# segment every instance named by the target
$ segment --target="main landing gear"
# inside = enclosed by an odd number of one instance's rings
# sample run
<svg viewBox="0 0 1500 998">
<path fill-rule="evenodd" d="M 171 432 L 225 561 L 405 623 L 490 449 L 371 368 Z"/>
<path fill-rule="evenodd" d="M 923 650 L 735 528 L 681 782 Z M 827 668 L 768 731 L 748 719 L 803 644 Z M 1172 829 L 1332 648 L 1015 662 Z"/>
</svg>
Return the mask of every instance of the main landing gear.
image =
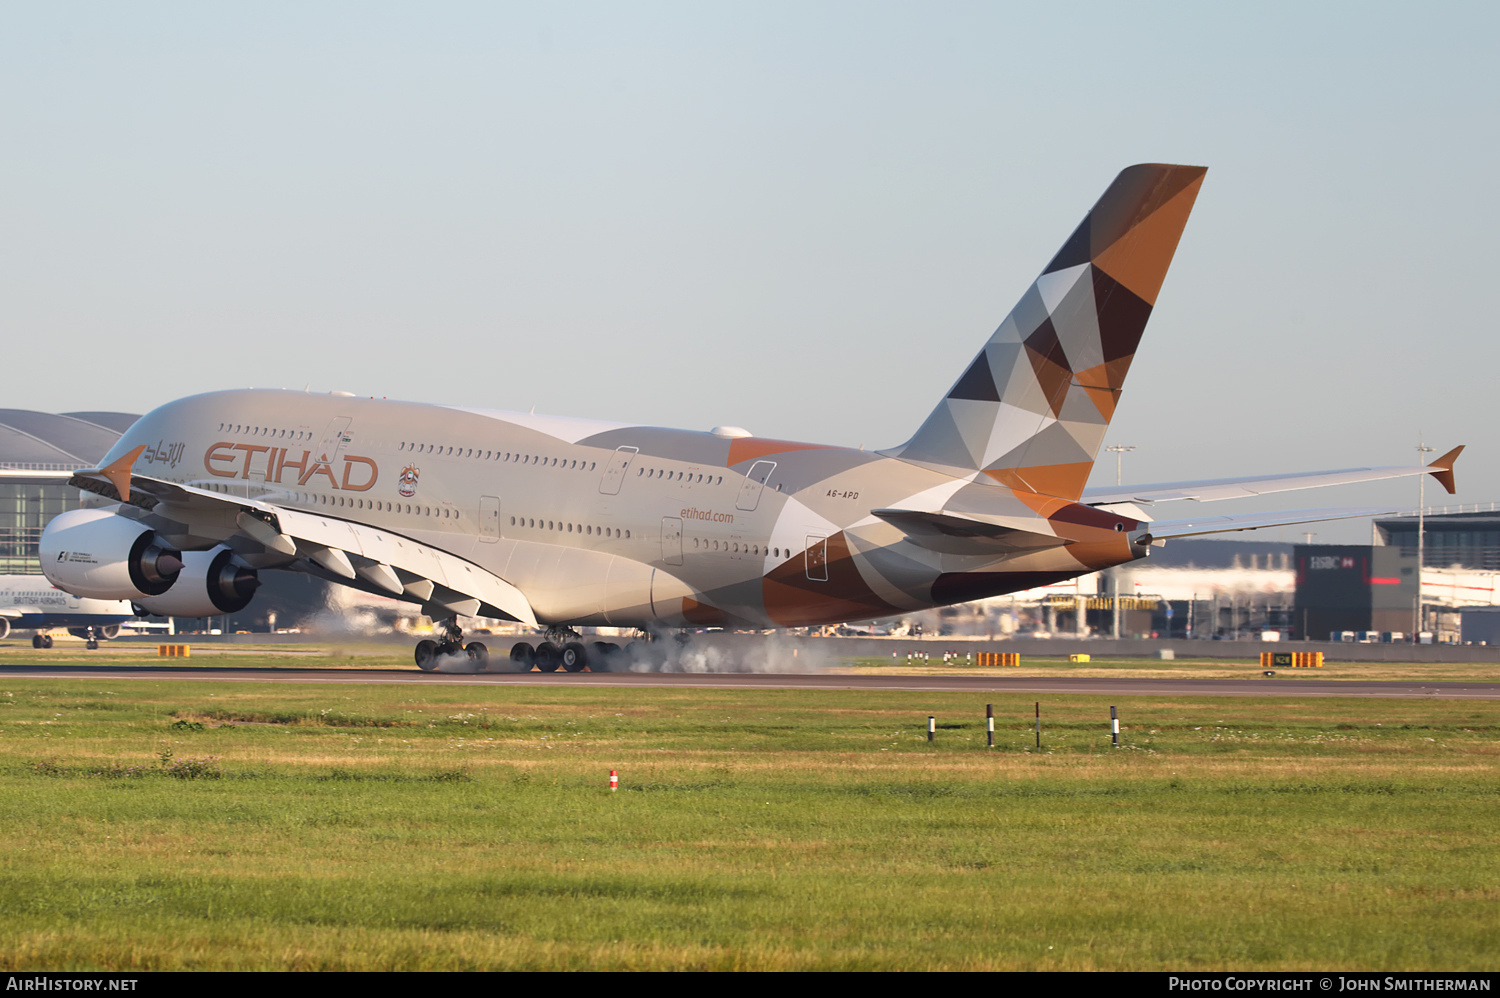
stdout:
<svg viewBox="0 0 1500 998">
<path fill-rule="evenodd" d="M 33 649 L 50 649 L 53 645 L 53 637 L 49 634 L 44 634 L 39 632 L 33 635 L 32 642 Z"/>
<path fill-rule="evenodd" d="M 526 642 L 518 642 L 511 648 L 510 657 L 513 671 L 524 672 L 535 668 L 543 672 L 556 672 L 559 667 L 570 673 L 582 672 L 586 667 L 593 672 L 613 671 L 613 667 L 621 660 L 622 652 L 618 646 L 607 642 L 597 641 L 585 644 L 578 633 L 566 627 L 555 627 L 548 630 L 544 641 L 535 647 Z"/>
<path fill-rule="evenodd" d="M 578 632 L 566 627 L 549 628 L 543 641 L 534 647 L 526 641 L 515 643 L 506 660 L 492 660 L 484 644 L 477 642 L 465 644 L 456 618 L 451 617 L 435 622 L 441 633 L 440 640 L 424 639 L 415 648 L 415 662 L 422 671 L 435 671 L 443 666 L 459 671 L 528 672 L 534 668 L 544 672 L 566 671 L 572 673 L 588 670 L 594 672 L 627 671 L 632 658 L 626 649 L 605 641 L 584 642 Z M 633 642 L 631 648 L 645 648 Z"/>
<path fill-rule="evenodd" d="M 488 651 L 485 645 L 479 642 L 463 643 L 463 635 L 454 616 L 436 622 L 443 635 L 440 641 L 425 639 L 418 643 L 415 650 L 415 662 L 422 671 L 434 671 L 442 664 L 462 664 L 474 669 L 483 670 L 488 664 Z"/>
<path fill-rule="evenodd" d="M 693 650 L 692 635 L 686 632 L 671 633 L 655 630 L 643 629 L 637 632 L 637 638 L 621 649 L 623 661 L 630 663 L 633 670 L 646 672 L 681 671 L 677 666 L 681 656 Z"/>
</svg>

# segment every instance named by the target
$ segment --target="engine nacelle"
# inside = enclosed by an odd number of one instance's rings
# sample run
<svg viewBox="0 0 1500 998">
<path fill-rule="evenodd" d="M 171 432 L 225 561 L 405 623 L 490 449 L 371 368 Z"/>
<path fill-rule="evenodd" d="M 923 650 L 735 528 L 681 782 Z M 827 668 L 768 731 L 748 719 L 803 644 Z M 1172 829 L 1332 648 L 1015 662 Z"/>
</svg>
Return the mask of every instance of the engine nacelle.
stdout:
<svg viewBox="0 0 1500 998">
<path fill-rule="evenodd" d="M 7 637 L 9 635 L 11 628 L 10 622 L 6 618 L 0 617 L 0 639 Z"/>
<path fill-rule="evenodd" d="M 260 584 L 256 570 L 239 559 L 231 549 L 221 546 L 208 551 L 198 552 L 190 551 L 182 555 L 183 566 L 176 582 L 166 594 L 135 599 L 134 604 L 153 615 L 183 617 L 204 617 L 238 612 L 248 605 Z"/>
<path fill-rule="evenodd" d="M 183 566 L 181 553 L 158 538 L 154 531 L 133 520 L 104 509 L 80 509 L 62 513 L 50 520 L 40 539 L 40 554 L 43 572 L 52 585 L 76 596 L 111 600 L 130 600 L 163 594 L 173 586 Z"/>
<path fill-rule="evenodd" d="M 117 637 L 120 631 L 120 625 L 116 624 L 94 626 L 92 637 L 99 640 L 112 640 Z M 74 637 L 85 639 L 90 636 L 88 627 L 68 627 L 67 632 Z"/>
</svg>

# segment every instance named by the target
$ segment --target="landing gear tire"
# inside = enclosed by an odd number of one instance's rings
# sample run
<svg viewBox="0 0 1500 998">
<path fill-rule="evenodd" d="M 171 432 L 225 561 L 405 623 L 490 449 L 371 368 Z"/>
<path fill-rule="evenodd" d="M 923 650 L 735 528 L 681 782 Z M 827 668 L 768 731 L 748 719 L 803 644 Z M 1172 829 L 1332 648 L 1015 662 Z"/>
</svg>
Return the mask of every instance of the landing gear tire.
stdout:
<svg viewBox="0 0 1500 998">
<path fill-rule="evenodd" d="M 51 649 L 53 646 L 53 637 L 50 635 L 44 635 L 42 639 L 42 647 L 45 649 Z"/>
<path fill-rule="evenodd" d="M 437 643 L 429 639 L 425 639 L 417 643 L 415 651 L 415 662 L 421 670 L 429 672 L 436 669 L 439 658 L 439 647 Z"/>
<path fill-rule="evenodd" d="M 537 646 L 535 653 L 535 665 L 538 670 L 544 672 L 556 672 L 561 662 L 561 656 L 558 647 L 550 642 L 544 642 Z"/>
<path fill-rule="evenodd" d="M 620 649 L 615 645 L 607 642 L 595 641 L 589 649 L 589 668 L 591 672 L 601 673 L 614 671 L 616 661 L 620 653 Z"/>
<path fill-rule="evenodd" d="M 580 672 L 590 664 L 588 652 L 584 645 L 579 642 L 570 642 L 562 648 L 560 657 L 562 666 L 565 671 L 572 673 Z"/>
<path fill-rule="evenodd" d="M 487 668 L 489 659 L 487 647 L 483 643 L 477 642 L 470 642 L 464 649 L 469 660 L 481 669 Z"/>
<path fill-rule="evenodd" d="M 98 640 L 91 639 L 86 642 L 86 650 L 97 650 L 99 646 Z"/>
<path fill-rule="evenodd" d="M 40 649 L 44 647 L 44 635 L 37 634 L 32 637 L 32 647 L 35 649 Z"/>
<path fill-rule="evenodd" d="M 535 651 L 530 644 L 525 642 L 517 642 L 510 651 L 509 658 L 512 672 L 530 672 L 533 666 L 535 657 Z"/>
</svg>

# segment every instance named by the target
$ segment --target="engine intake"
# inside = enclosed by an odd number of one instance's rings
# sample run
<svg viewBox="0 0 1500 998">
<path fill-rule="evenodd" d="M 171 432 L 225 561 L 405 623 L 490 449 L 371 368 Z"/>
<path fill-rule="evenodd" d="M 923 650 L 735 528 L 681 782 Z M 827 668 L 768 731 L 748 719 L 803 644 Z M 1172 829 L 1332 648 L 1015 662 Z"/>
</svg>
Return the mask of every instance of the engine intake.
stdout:
<svg viewBox="0 0 1500 998">
<path fill-rule="evenodd" d="M 62 513 L 50 520 L 39 541 L 43 572 L 52 584 L 76 596 L 111 600 L 132 599 L 160 595 L 171 589 L 183 568 L 182 553 L 159 538 L 154 531 L 108 509 L 79 509 Z"/>
</svg>

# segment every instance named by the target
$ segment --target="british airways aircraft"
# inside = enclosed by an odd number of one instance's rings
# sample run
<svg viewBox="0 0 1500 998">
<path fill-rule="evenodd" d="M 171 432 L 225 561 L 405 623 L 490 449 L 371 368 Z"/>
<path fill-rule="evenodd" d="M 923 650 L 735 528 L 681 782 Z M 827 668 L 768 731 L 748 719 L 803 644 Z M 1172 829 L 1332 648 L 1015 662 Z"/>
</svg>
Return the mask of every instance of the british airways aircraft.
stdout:
<svg viewBox="0 0 1500 998">
<path fill-rule="evenodd" d="M 275 390 L 221 391 L 175 400 L 140 418 L 100 463 L 70 479 L 106 504 L 57 516 L 42 536 L 43 570 L 58 587 L 82 596 L 130 600 L 153 613 L 189 616 L 236 612 L 253 598 L 261 571 L 287 569 L 418 603 L 443 628 L 443 641 L 421 641 L 414 657 L 423 670 L 454 654 L 489 663 L 482 644 L 464 644 L 458 618 L 480 615 L 547 627 L 546 642 L 517 644 L 498 669 L 609 669 L 612 645 L 584 645 L 575 626 L 620 625 L 653 633 L 695 626 L 794 627 L 874 618 L 1029 589 L 1140 559 L 1169 538 L 1386 512 L 1366 509 L 1155 519 L 1157 504 L 1218 499 L 1430 473 L 1452 492 L 1454 450 L 1428 465 L 1128 487 L 1085 487 L 1146 324 L 1206 172 L 1202 167 L 1148 164 L 1121 172 L 915 433 L 900 445 L 876 452 L 758 437 L 733 426 L 702 432 L 469 408 Z"/>
<path fill-rule="evenodd" d="M 53 639 L 46 631 L 55 628 L 64 628 L 77 637 L 84 638 L 89 649 L 97 648 L 99 639 L 111 639 L 118 635 L 121 623 L 136 618 L 129 603 L 121 600 L 82 598 L 53 586 L 43 577 L 35 575 L 0 576 L 0 638 L 7 637 L 12 628 L 35 629 L 33 648 L 51 648 Z"/>
</svg>

